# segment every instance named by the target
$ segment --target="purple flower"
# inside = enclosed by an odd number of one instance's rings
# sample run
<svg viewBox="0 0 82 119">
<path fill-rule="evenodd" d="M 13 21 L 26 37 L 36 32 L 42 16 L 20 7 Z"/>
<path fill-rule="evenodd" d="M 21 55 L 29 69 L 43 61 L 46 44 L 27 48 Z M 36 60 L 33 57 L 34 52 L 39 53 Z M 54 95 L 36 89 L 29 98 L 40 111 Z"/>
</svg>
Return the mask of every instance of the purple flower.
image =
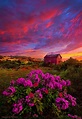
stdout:
<svg viewBox="0 0 82 119">
<path fill-rule="evenodd" d="M 55 81 L 55 77 L 52 75 L 50 75 L 51 80 Z"/>
<path fill-rule="evenodd" d="M 72 106 L 75 106 L 76 104 L 76 97 L 75 99 L 72 95 L 68 94 L 67 94 L 65 98 L 69 101 Z"/>
<path fill-rule="evenodd" d="M 40 82 L 40 78 L 39 78 L 38 74 L 35 74 L 35 79 L 34 77 L 35 82 L 39 82 L 38 83 Z"/>
<path fill-rule="evenodd" d="M 43 79 L 45 75 L 42 71 L 41 75 L 42 79 Z"/>
<path fill-rule="evenodd" d="M 47 88 L 41 88 L 42 93 L 48 94 L 49 92 Z"/>
<path fill-rule="evenodd" d="M 78 115 L 74 115 L 68 114 L 68 118 L 69 117 L 73 119 L 82 119 L 82 118 L 77 116 Z"/>
<path fill-rule="evenodd" d="M 23 78 L 18 78 L 16 81 L 17 84 L 19 85 L 23 85 L 25 81 L 25 79 Z"/>
<path fill-rule="evenodd" d="M 43 78 L 45 79 L 43 80 L 49 80 L 50 74 L 48 73 L 46 73 Z"/>
<path fill-rule="evenodd" d="M 21 103 L 17 103 L 13 104 L 13 108 L 12 112 L 16 114 L 19 114 L 23 109 L 22 103 L 20 102 Z"/>
<path fill-rule="evenodd" d="M 41 100 L 43 97 L 43 96 L 41 92 L 42 91 L 38 89 L 35 93 L 37 97 L 38 96 Z"/>
<path fill-rule="evenodd" d="M 33 75 L 36 74 L 42 75 L 44 73 L 39 69 L 37 70 L 32 70 L 27 76 L 31 78 L 32 78 Z"/>
<path fill-rule="evenodd" d="M 54 89 L 54 84 L 51 82 L 48 83 L 50 84 L 47 84 L 48 87 L 52 89 Z"/>
<path fill-rule="evenodd" d="M 29 102 L 28 104 L 31 108 L 32 107 L 35 105 L 33 102 Z"/>
<path fill-rule="evenodd" d="M 65 80 L 61 80 L 60 84 L 63 86 L 66 86 L 66 81 Z"/>
<path fill-rule="evenodd" d="M 40 89 L 42 90 L 41 91 L 43 92 L 47 89 L 44 87 Z"/>
<path fill-rule="evenodd" d="M 36 73 L 41 75 L 43 73 L 42 70 L 38 69 L 39 70 L 35 70 L 35 74 Z"/>
<path fill-rule="evenodd" d="M 30 97 L 28 96 L 26 96 L 26 103 L 28 104 L 30 101 Z"/>
<path fill-rule="evenodd" d="M 75 117 L 73 115 L 69 114 L 68 113 L 68 117 L 72 118 L 73 119 Z"/>
<path fill-rule="evenodd" d="M 28 87 L 26 86 L 32 87 L 33 86 L 32 81 L 28 79 L 29 80 L 25 80 L 23 83 L 24 87 Z"/>
<path fill-rule="evenodd" d="M 34 102 L 33 102 L 31 97 L 30 96 L 26 96 L 26 101 L 27 105 L 31 107 L 35 105 Z"/>
<path fill-rule="evenodd" d="M 36 70 L 32 70 L 27 76 L 28 78 L 32 78 L 35 73 L 36 75 Z"/>
<path fill-rule="evenodd" d="M 55 81 L 60 82 L 61 80 L 60 76 L 55 76 Z"/>
<path fill-rule="evenodd" d="M 15 83 L 15 81 L 13 80 L 10 81 L 10 86 L 13 86 Z"/>
<path fill-rule="evenodd" d="M 24 102 L 24 98 L 22 98 L 18 100 L 18 103 L 23 103 Z"/>
<path fill-rule="evenodd" d="M 36 114 L 34 114 L 33 117 L 38 117 L 38 115 Z"/>
<path fill-rule="evenodd" d="M 66 80 L 66 86 L 70 86 L 71 85 L 71 81 L 70 80 Z"/>
<path fill-rule="evenodd" d="M 26 76 L 29 78 L 33 77 L 32 76 L 32 72 L 31 72 Z"/>
<path fill-rule="evenodd" d="M 60 83 L 56 82 L 54 84 L 55 88 L 59 89 L 57 90 L 62 90 L 62 85 Z"/>
<path fill-rule="evenodd" d="M 56 105 L 58 108 L 59 109 L 65 110 L 66 109 L 69 107 L 69 102 L 63 98 L 57 97 L 56 100 Z"/>
<path fill-rule="evenodd" d="M 8 96 L 9 96 L 13 95 L 16 91 L 15 87 L 11 86 L 9 87 L 4 91 L 3 90 L 3 95 Z"/>
</svg>

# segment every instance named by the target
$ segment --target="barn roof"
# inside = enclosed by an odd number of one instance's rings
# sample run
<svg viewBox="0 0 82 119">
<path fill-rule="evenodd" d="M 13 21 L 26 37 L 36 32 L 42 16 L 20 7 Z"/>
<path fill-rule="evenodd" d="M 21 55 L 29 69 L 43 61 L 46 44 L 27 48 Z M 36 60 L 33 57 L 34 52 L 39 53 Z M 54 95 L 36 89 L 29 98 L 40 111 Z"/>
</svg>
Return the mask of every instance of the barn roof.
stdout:
<svg viewBox="0 0 82 119">
<path fill-rule="evenodd" d="M 48 54 L 44 57 L 53 57 L 57 58 L 59 55 L 62 59 L 62 56 L 59 54 L 55 54 L 53 53 L 49 54 L 51 53 Z"/>
</svg>

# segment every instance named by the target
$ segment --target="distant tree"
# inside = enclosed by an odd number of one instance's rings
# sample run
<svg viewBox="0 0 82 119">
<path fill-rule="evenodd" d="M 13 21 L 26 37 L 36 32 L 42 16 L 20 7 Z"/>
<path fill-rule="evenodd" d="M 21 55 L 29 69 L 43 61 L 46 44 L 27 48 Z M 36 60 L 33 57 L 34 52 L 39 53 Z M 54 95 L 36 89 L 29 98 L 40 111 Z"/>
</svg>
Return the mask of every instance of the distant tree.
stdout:
<svg viewBox="0 0 82 119">
<path fill-rule="evenodd" d="M 74 59 L 71 57 L 69 59 L 65 61 L 67 64 L 72 65 L 80 61 L 77 61 L 79 60 Z"/>
<path fill-rule="evenodd" d="M 0 59 L 2 59 L 4 57 L 0 55 Z"/>
</svg>

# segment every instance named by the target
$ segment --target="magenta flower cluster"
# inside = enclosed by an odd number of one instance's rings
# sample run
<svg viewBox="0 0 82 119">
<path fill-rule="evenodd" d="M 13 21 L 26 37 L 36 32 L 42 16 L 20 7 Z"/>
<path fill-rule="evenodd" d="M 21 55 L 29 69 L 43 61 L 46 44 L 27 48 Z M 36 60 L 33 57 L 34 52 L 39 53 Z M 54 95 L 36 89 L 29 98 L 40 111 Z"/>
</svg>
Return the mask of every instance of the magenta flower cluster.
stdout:
<svg viewBox="0 0 82 119">
<path fill-rule="evenodd" d="M 32 97 L 28 96 L 26 96 L 26 104 L 31 107 L 35 105 L 33 101 L 32 102 Z"/>
<path fill-rule="evenodd" d="M 15 103 L 13 104 L 13 108 L 12 112 L 16 114 L 18 114 L 22 111 L 23 107 L 22 103 L 20 101 L 19 103 Z"/>
<path fill-rule="evenodd" d="M 76 115 L 74 115 L 68 114 L 68 118 L 69 117 L 72 119 L 82 119 L 82 118 Z"/>
<path fill-rule="evenodd" d="M 56 104 L 58 108 L 58 109 L 62 110 L 60 109 L 64 110 L 68 108 L 69 106 L 69 102 L 63 98 L 57 97 L 56 100 Z"/>
<path fill-rule="evenodd" d="M 11 86 L 9 86 L 4 92 L 3 90 L 3 95 L 8 96 L 9 96 L 13 95 L 16 91 L 15 87 Z"/>
<path fill-rule="evenodd" d="M 33 108 L 31 107 L 36 107 L 37 110 L 37 114 L 35 114 L 33 112 L 33 117 L 38 117 L 38 115 L 37 115 L 40 111 L 40 113 L 42 112 L 44 108 L 45 99 L 46 95 L 50 95 L 50 92 L 52 95 L 53 93 L 52 98 L 54 94 L 55 96 L 54 90 L 56 93 L 56 95 L 54 99 L 54 104 L 58 109 L 62 111 L 62 110 L 66 110 L 70 106 L 75 106 L 76 104 L 76 98 L 75 98 L 69 94 L 67 94 L 67 91 L 65 91 L 67 87 L 71 85 L 71 84 L 70 80 L 64 80 L 60 78 L 62 77 L 58 76 L 55 76 L 49 73 L 46 73 L 44 74 L 41 69 L 40 71 L 39 69 L 37 70 L 33 70 L 25 77 L 27 78 L 18 78 L 15 82 L 13 79 L 10 83 L 10 85 L 4 92 L 3 90 L 3 95 L 8 96 L 11 100 L 12 104 L 13 102 L 12 107 L 13 107 L 12 112 L 15 114 L 20 114 L 24 113 L 24 110 L 28 108 L 25 107 L 27 107 L 32 110 Z M 42 106 L 44 107 L 40 107 L 41 106 Z"/>
<path fill-rule="evenodd" d="M 63 95 L 63 97 L 57 97 L 56 100 L 56 104 L 58 108 L 64 110 L 68 108 L 70 107 L 68 106 L 76 106 L 76 97 L 75 99 L 72 95 L 68 94 L 64 94 L 66 95 Z"/>
<path fill-rule="evenodd" d="M 69 105 L 75 106 L 76 104 L 76 97 L 75 99 L 72 95 L 68 94 L 64 97 L 69 101 Z"/>
<path fill-rule="evenodd" d="M 25 80 L 24 78 L 19 78 L 16 80 L 16 84 L 19 85 L 23 85 L 25 87 L 30 86 L 28 87 L 32 87 L 33 86 L 31 80 L 27 79 L 29 80 Z"/>
</svg>

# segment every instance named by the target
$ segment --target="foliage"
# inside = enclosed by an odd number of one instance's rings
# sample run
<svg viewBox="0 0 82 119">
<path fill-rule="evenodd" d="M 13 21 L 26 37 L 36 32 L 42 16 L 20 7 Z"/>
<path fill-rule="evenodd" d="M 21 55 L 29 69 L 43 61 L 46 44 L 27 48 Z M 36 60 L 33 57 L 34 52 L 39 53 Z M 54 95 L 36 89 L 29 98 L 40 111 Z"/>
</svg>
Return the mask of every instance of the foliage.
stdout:
<svg viewBox="0 0 82 119">
<path fill-rule="evenodd" d="M 76 106 L 76 98 L 75 98 L 71 95 L 67 93 L 67 90 L 71 83 L 69 80 L 64 80 L 59 77 L 61 76 L 55 76 L 49 73 L 45 73 L 45 74 L 40 70 L 33 70 L 28 74 L 26 78 L 19 78 L 15 81 L 16 80 L 12 80 L 10 83 L 10 85 L 4 92 L 3 90 L 3 95 L 5 95 L 7 97 L 8 103 L 12 105 L 12 114 L 14 115 L 21 116 L 27 118 L 33 119 L 34 118 L 47 118 L 48 114 L 54 116 L 54 118 L 63 119 L 66 117 L 69 119 L 72 118 L 71 114 L 68 113 L 68 109 L 70 109 L 72 107 Z M 81 119 L 78 116 L 73 118 L 77 119 Z"/>
<path fill-rule="evenodd" d="M 19 61 L 13 61 L 7 60 L 5 61 L 0 61 L 0 67 L 5 68 L 9 68 L 7 69 L 12 68 L 19 68 L 21 64 L 22 63 L 18 60 Z"/>
</svg>

